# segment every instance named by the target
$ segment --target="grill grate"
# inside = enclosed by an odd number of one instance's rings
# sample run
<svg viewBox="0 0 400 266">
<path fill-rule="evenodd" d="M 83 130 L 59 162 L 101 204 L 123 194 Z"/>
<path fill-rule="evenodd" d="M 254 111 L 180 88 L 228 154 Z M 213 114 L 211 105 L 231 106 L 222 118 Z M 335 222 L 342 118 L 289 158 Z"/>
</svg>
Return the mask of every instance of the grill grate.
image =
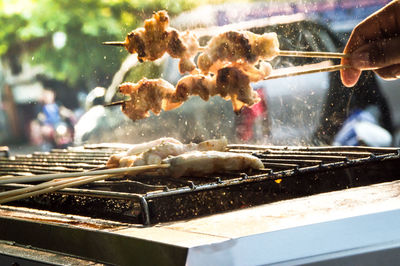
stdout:
<svg viewBox="0 0 400 266">
<path fill-rule="evenodd" d="M 137 176 L 127 176 L 123 179 L 110 179 L 93 183 L 77 188 L 64 189 L 57 192 L 14 202 L 9 205 L 41 209 L 132 223 L 150 224 L 205 215 L 297 197 L 358 186 L 400 179 L 400 171 L 396 166 L 400 161 L 399 149 L 391 148 L 337 147 L 285 147 L 242 145 L 229 145 L 230 151 L 248 153 L 259 157 L 264 164 L 265 169 L 246 173 L 228 173 L 201 178 L 195 177 L 184 177 L 179 179 L 141 175 Z M 49 152 L 37 152 L 30 155 L 21 155 L 9 158 L 6 153 L 0 160 L 0 176 L 8 175 L 23 176 L 27 175 L 63 172 L 80 172 L 103 167 L 111 154 L 125 150 L 114 146 L 96 145 L 53 150 Z M 30 184 L 7 184 L 0 187 L 4 190 L 30 186 Z"/>
</svg>

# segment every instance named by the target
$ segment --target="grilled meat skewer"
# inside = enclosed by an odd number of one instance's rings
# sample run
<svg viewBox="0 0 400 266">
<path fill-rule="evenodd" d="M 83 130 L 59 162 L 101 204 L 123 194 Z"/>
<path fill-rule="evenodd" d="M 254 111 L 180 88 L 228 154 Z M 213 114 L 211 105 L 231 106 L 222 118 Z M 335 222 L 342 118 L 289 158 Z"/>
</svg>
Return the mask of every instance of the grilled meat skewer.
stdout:
<svg viewBox="0 0 400 266">
<path fill-rule="evenodd" d="M 179 67 L 180 73 L 190 72 L 194 71 L 196 67 L 193 61 L 193 57 L 197 54 L 199 46 L 196 36 L 191 32 L 188 31 L 180 33 L 176 29 L 169 27 L 169 18 L 166 11 L 159 11 L 153 14 L 152 18 L 145 20 L 143 28 L 138 28 L 128 33 L 124 42 L 104 42 L 103 44 L 108 45 L 121 46 L 125 47 L 128 52 L 133 54 L 137 53 L 139 62 L 148 61 L 153 61 L 163 56 L 167 52 L 171 57 L 180 59 Z"/>
</svg>

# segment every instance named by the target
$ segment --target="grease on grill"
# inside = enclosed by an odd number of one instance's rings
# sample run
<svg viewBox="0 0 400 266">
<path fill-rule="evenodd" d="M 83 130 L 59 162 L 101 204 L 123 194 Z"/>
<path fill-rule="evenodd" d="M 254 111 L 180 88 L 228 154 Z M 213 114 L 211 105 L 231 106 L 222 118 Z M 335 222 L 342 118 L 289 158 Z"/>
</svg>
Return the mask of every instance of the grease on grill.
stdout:
<svg viewBox="0 0 400 266">
<path fill-rule="evenodd" d="M 48 194 L 35 197 L 29 199 L 16 202 L 10 205 L 48 210 L 55 212 L 80 215 L 123 222 L 138 223 L 142 223 L 141 216 L 141 208 L 140 203 L 130 200 L 108 199 L 84 196 L 53 194 Z"/>
</svg>

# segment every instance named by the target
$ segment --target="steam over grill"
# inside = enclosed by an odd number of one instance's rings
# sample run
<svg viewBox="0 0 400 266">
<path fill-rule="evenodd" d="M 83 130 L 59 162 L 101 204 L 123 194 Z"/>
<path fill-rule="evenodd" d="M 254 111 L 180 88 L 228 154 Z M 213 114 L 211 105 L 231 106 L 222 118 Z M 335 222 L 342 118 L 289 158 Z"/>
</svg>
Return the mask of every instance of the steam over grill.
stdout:
<svg viewBox="0 0 400 266">
<path fill-rule="evenodd" d="M 12 205 L 86 216 L 122 222 L 149 224 L 196 217 L 287 199 L 359 186 L 395 180 L 400 176 L 397 166 L 400 161 L 399 150 L 394 148 L 334 147 L 288 147 L 237 145 L 229 145 L 230 151 L 248 153 L 259 157 L 264 164 L 265 170 L 248 173 L 228 173 L 207 177 L 187 177 L 176 179 L 164 176 L 160 177 L 142 175 L 136 176 L 128 176 L 124 179 L 110 179 L 75 188 L 64 189 L 54 193 L 33 197 L 8 204 Z M 82 147 L 76 147 L 64 150 L 53 150 L 49 153 L 37 152 L 30 155 L 20 155 L 13 157 L 4 156 L 0 158 L 0 175 L 23 175 L 68 172 L 79 172 L 103 167 L 110 155 L 125 149 L 104 145 L 89 145 Z M 2 190 L 12 189 L 30 186 L 29 184 L 8 184 L 0 186 Z"/>
</svg>

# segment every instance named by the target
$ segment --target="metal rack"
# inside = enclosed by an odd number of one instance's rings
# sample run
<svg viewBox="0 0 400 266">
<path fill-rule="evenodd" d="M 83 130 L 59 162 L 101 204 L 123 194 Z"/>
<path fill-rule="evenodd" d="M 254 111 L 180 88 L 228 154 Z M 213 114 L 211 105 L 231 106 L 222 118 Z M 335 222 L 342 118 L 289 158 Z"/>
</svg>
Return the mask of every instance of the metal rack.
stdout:
<svg viewBox="0 0 400 266">
<path fill-rule="evenodd" d="M 246 173 L 227 173 L 206 177 L 187 177 L 176 179 L 164 176 L 128 176 L 124 179 L 111 179 L 107 181 L 97 182 L 77 188 L 64 189 L 55 193 L 38 196 L 12 203 L 13 205 L 87 216 L 123 222 L 149 224 L 190 218 L 217 213 L 288 199 L 359 186 L 400 179 L 400 172 L 396 167 L 400 160 L 400 151 L 395 148 L 335 147 L 286 147 L 243 145 L 229 145 L 230 151 L 250 153 L 260 158 L 264 164 L 265 170 Z M 28 155 L 9 157 L 5 156 L 0 158 L 0 175 L 23 175 L 45 173 L 86 171 L 95 168 L 103 167 L 111 154 L 125 150 L 106 146 L 98 147 L 83 146 L 62 150 L 57 149 L 47 153 L 39 152 Z M 29 184 L 8 184 L 0 187 L 4 190 L 29 186 Z"/>
</svg>

